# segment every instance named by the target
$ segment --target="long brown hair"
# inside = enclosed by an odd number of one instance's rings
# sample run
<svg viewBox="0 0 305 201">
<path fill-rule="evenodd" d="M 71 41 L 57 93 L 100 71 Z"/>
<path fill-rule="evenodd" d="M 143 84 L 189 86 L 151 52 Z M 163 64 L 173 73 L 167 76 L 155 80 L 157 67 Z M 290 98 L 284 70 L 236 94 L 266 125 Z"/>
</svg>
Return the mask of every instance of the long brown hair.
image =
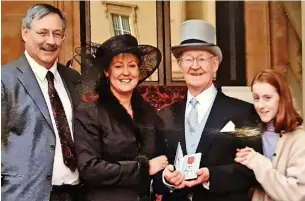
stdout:
<svg viewBox="0 0 305 201">
<path fill-rule="evenodd" d="M 258 82 L 265 83 L 267 83 L 274 87 L 279 95 L 280 99 L 279 101 L 278 112 L 274 120 L 275 132 L 282 133 L 290 132 L 293 131 L 299 126 L 303 123 L 303 121 L 302 117 L 298 114 L 293 106 L 293 103 L 291 93 L 286 80 L 282 74 L 271 69 L 266 69 L 256 75 L 251 84 L 251 90 L 253 90 L 253 85 Z"/>
</svg>

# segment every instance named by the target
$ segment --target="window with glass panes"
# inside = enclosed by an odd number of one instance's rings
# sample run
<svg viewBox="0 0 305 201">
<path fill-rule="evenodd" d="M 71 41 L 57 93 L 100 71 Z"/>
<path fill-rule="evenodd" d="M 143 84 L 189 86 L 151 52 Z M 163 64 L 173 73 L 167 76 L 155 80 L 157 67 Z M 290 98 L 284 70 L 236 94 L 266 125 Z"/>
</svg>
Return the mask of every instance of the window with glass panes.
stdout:
<svg viewBox="0 0 305 201">
<path fill-rule="evenodd" d="M 116 15 L 113 14 L 112 17 L 113 27 L 115 36 L 116 35 L 127 34 L 131 34 L 131 30 L 129 21 L 129 17 L 128 16 Z"/>
</svg>

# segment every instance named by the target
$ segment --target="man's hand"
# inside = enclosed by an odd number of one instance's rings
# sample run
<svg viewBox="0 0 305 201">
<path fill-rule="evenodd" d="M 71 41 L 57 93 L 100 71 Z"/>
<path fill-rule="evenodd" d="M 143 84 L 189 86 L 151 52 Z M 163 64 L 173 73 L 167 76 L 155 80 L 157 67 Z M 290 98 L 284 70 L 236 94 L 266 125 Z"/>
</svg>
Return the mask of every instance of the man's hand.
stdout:
<svg viewBox="0 0 305 201">
<path fill-rule="evenodd" d="M 209 177 L 210 177 L 208 168 L 201 168 L 196 171 L 197 176 L 197 180 L 185 181 L 185 186 L 190 187 L 191 187 L 195 186 L 199 184 L 202 185 L 204 183 L 209 181 Z"/>
<path fill-rule="evenodd" d="M 164 176 L 168 183 L 174 185 L 175 187 L 180 189 L 185 187 L 184 179 L 184 175 L 180 172 L 176 170 L 174 170 L 174 166 L 172 165 L 168 165 L 164 170 Z"/>
</svg>

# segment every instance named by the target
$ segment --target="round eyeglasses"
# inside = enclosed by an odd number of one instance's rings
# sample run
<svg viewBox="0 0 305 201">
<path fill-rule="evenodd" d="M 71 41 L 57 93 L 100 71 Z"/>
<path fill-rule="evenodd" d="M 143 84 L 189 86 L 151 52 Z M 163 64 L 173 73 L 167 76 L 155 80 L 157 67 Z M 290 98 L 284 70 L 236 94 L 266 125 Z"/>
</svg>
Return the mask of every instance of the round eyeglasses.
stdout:
<svg viewBox="0 0 305 201">
<path fill-rule="evenodd" d="M 206 65 L 210 59 L 215 57 L 217 56 L 213 56 L 206 58 L 204 56 L 200 56 L 196 58 L 195 58 L 191 56 L 182 56 L 184 57 L 180 57 L 179 60 L 181 63 L 182 67 L 186 68 L 190 68 L 194 63 L 195 59 L 196 61 L 198 66 L 202 67 Z"/>
</svg>

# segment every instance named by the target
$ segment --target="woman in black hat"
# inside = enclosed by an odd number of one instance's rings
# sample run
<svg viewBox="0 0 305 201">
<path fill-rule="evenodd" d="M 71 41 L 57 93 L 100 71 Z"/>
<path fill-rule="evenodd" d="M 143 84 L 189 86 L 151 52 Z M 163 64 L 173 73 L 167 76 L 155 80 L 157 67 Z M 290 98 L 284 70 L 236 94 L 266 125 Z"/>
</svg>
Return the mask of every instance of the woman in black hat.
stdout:
<svg viewBox="0 0 305 201">
<path fill-rule="evenodd" d="M 156 157 L 155 146 L 155 140 L 154 121 L 156 113 L 155 109 L 146 102 L 142 98 L 135 88 L 155 71 L 161 60 L 161 53 L 157 48 L 147 45 L 138 45 L 137 39 L 130 35 L 119 35 L 111 38 L 98 47 L 94 55 L 93 64 L 99 68 L 100 74 L 96 90 L 98 97 L 97 101 L 80 105 L 76 111 L 75 136 L 76 149 L 78 154 L 78 165 L 81 179 L 83 180 L 86 193 L 87 200 L 94 201 L 119 201 L 148 200 L 150 189 L 150 177 L 158 172 L 168 164 L 166 156 Z"/>
</svg>

